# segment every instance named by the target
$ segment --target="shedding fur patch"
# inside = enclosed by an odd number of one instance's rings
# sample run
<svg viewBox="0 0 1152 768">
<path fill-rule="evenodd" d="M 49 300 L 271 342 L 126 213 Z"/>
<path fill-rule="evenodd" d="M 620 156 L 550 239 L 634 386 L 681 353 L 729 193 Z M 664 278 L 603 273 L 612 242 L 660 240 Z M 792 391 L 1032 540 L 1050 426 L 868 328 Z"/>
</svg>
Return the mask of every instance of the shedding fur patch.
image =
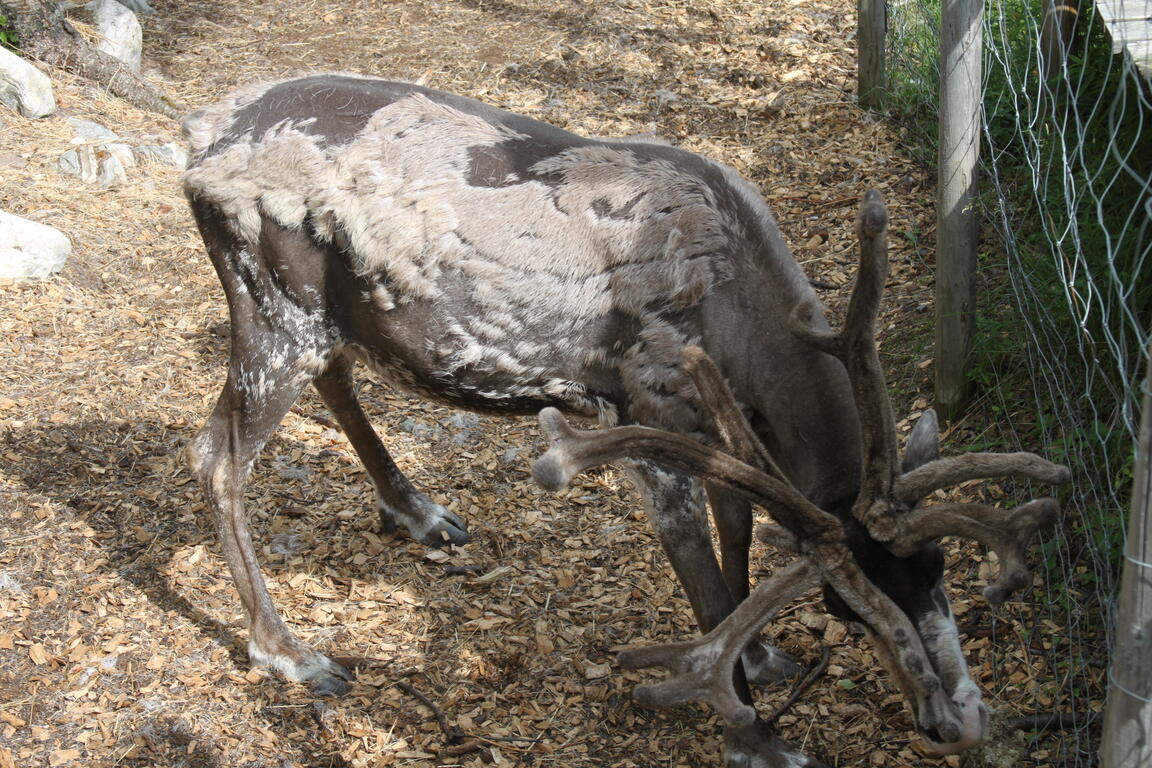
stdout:
<svg viewBox="0 0 1152 768">
<path fill-rule="evenodd" d="M 749 222 L 745 185 L 725 191 L 739 177 L 719 165 L 677 161 L 677 154 L 651 151 L 651 142 L 597 141 L 552 144 L 436 99 L 435 92 L 411 91 L 369 114 L 351 139 L 333 143 L 314 129 L 308 101 L 286 102 L 284 119 L 260 135 L 234 135 L 237 110 L 253 105 L 271 85 L 242 90 L 184 123 L 198 158 L 184 176 L 187 193 L 217 205 L 236 234 L 255 248 L 264 217 L 290 229 L 306 227 L 318 243 L 338 243 L 357 273 L 375 281 L 371 299 L 382 313 L 413 302 L 432 302 L 446 332 L 428 342 L 435 377 L 488 398 L 534 396 L 562 399 L 578 410 L 605 416 L 603 401 L 557 369 L 557 360 L 622 369 L 631 419 L 688 432 L 698 430 L 694 389 L 679 364 L 680 348 L 694 340 L 681 321 L 665 319 L 691 309 L 732 273 L 731 257 L 774 228 L 762 201 L 751 212 L 768 217 L 765 224 Z M 478 185 L 473 177 L 477 159 L 522 150 L 500 146 L 517 142 L 538 155 L 523 174 L 506 174 L 499 185 Z M 623 348 L 610 348 L 590 330 L 612 315 L 630 318 L 637 332 Z"/>
<path fill-rule="evenodd" d="M 239 138 L 230 134 L 230 129 L 236 112 L 259 99 L 276 83 L 262 82 L 245 86 L 233 92 L 220 101 L 195 111 L 187 116 L 181 123 L 182 133 L 190 145 L 193 159 L 203 155 L 216 142 Z"/>
</svg>

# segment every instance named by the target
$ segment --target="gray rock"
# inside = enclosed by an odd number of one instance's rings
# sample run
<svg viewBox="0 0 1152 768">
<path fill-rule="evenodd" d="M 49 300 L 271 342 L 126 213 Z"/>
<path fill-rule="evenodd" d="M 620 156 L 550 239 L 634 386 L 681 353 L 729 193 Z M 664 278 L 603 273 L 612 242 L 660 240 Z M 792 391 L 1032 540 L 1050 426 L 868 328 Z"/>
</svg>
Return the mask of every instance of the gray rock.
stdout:
<svg viewBox="0 0 1152 768">
<path fill-rule="evenodd" d="M 45 75 L 23 59 L 0 46 L 0 102 L 19 112 L 24 116 L 30 118 L 39 118 L 52 114 L 57 109 L 50 80 Z"/>
<path fill-rule="evenodd" d="M 419 437 L 437 437 L 441 431 L 439 428 L 430 426 L 424 423 L 415 421 L 410 418 L 406 418 L 399 425 L 400 429 L 413 435 Z"/>
<path fill-rule="evenodd" d="M 129 146 L 121 143 L 83 144 L 63 153 L 59 159 L 58 166 L 61 172 L 79 177 L 83 182 L 96 183 L 108 187 L 116 186 L 127 182 L 127 168 L 135 167 L 135 158 Z"/>
<path fill-rule="evenodd" d="M 71 251 L 71 243 L 64 234 L 53 228 L 4 212 L 0 212 L 0 277 L 20 279 L 46 278 L 62 268 Z"/>
<path fill-rule="evenodd" d="M 306 543 L 301 535 L 292 533 L 277 533 L 272 536 L 269 543 L 269 548 L 271 552 L 289 558 L 306 548 Z"/>
<path fill-rule="evenodd" d="M 10 571 L 0 571 L 0 590 L 6 590 L 16 593 L 20 593 L 24 591 L 23 584 Z"/>
<path fill-rule="evenodd" d="M 147 0 L 117 0 L 124 6 L 137 14 L 150 14 L 154 12 L 154 9 L 150 7 Z"/>
<path fill-rule="evenodd" d="M 114 132 L 100 124 L 93 121 L 81 118 L 67 117 L 66 120 L 74 129 L 76 133 L 76 139 L 88 141 L 120 141 L 120 137 Z"/>
<path fill-rule="evenodd" d="M 462 411 L 457 411 L 448 419 L 446 424 L 453 432 L 451 439 L 454 444 L 462 445 L 474 439 L 476 430 L 479 426 L 479 418 L 474 414 Z"/>
<path fill-rule="evenodd" d="M 107 187 L 116 186 L 127 182 L 127 169 L 136 166 L 135 155 L 131 147 L 122 141 L 116 133 L 95 122 L 79 118 L 66 118 L 76 131 L 76 135 L 70 142 L 78 146 L 63 153 L 58 162 L 58 167 L 63 173 L 78 176 L 85 182 L 95 182 Z"/>
<path fill-rule="evenodd" d="M 142 30 L 134 12 L 117 0 L 96 0 L 92 5 L 93 12 L 100 38 L 97 48 L 123 62 L 134 71 L 140 71 L 142 46 Z"/>
<path fill-rule="evenodd" d="M 61 172 L 70 175 L 78 176 L 84 182 L 94 182 L 99 176 L 99 165 L 94 148 L 88 145 L 84 145 L 65 151 L 58 160 L 58 166 Z"/>
</svg>

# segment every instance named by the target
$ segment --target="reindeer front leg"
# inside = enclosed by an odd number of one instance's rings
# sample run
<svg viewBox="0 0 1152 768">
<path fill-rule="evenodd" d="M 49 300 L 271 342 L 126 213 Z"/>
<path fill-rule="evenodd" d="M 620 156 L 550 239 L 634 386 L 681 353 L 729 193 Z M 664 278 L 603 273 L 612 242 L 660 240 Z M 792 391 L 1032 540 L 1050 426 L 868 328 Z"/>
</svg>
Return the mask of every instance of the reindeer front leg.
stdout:
<svg viewBox="0 0 1152 768">
<path fill-rule="evenodd" d="M 623 463 L 640 490 L 652 526 L 689 600 L 701 633 L 708 634 L 737 610 L 738 601 L 734 598 L 714 555 L 704 503 L 703 483 L 689 475 L 648 461 L 638 460 Z M 726 679 L 724 688 L 733 697 L 730 704 L 749 715 L 739 724 L 725 726 L 725 764 L 731 768 L 783 768 L 787 766 L 820 766 L 802 755 L 793 751 L 756 718 L 750 689 L 743 668 L 737 661 L 743 653 L 745 661 L 771 668 L 770 679 L 779 679 L 779 670 L 787 671 L 796 665 L 787 657 L 764 646 L 754 638 L 755 631 L 748 633 L 730 659 L 710 667 L 712 675 L 720 674 Z M 638 690 L 638 699 L 645 704 L 644 694 Z M 748 648 L 758 649 L 748 655 Z"/>
<path fill-rule="evenodd" d="M 385 532 L 393 532 L 399 524 L 407 529 L 412 537 L 429 546 L 443 546 L 447 543 L 462 545 L 468 542 L 467 526 L 462 519 L 418 490 L 395 463 L 362 408 L 355 392 L 349 360 L 338 358 L 312 382 L 348 438 L 375 486 L 378 509 Z"/>
<path fill-rule="evenodd" d="M 749 596 L 749 554 L 752 538 L 752 505 L 747 500 L 715 483 L 707 483 L 706 487 L 719 542 L 721 555 L 721 570 L 730 592 L 737 604 L 742 602 Z M 791 657 L 765 643 L 757 637 L 752 637 L 745 649 L 741 659 L 748 682 L 760 685 L 770 685 L 797 677 L 803 670 Z"/>
</svg>

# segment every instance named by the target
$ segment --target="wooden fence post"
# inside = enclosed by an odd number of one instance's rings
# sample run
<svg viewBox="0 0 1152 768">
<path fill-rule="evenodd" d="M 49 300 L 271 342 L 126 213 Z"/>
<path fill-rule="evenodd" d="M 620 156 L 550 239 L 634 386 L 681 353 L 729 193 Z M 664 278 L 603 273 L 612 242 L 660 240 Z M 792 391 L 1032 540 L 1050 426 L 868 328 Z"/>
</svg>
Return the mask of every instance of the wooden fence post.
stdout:
<svg viewBox="0 0 1152 768">
<path fill-rule="evenodd" d="M 857 0 L 858 14 L 857 42 L 858 46 L 858 103 L 866 109 L 881 109 L 886 88 L 885 59 L 886 29 L 886 0 Z"/>
<path fill-rule="evenodd" d="M 1111 654 L 1108 696 L 1103 731 L 1101 758 L 1101 768 L 1141 768 L 1152 765 L 1152 342 L 1147 349 L 1149 358 L 1144 387 L 1141 425 L 1136 454 L 1130 519 L 1128 525 L 1115 630 L 1115 645 Z"/>
<path fill-rule="evenodd" d="M 965 404 L 968 394 L 967 370 L 975 322 L 975 284 L 978 225 L 975 206 L 981 125 L 982 81 L 982 28 L 983 0 L 943 0 L 941 9 L 938 194 L 937 205 L 936 340 L 936 406 L 946 418 L 954 418 Z"/>
</svg>

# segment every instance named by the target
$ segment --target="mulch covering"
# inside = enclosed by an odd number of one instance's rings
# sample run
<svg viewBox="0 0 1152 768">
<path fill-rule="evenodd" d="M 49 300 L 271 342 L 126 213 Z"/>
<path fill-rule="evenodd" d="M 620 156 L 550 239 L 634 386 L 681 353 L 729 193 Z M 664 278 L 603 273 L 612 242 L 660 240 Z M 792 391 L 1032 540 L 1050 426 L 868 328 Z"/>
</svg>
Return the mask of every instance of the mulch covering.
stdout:
<svg viewBox="0 0 1152 768">
<path fill-rule="evenodd" d="M 683 639 L 694 631 L 690 612 L 627 482 L 615 469 L 587 473 L 559 496 L 541 492 L 528 473 L 544 443 L 532 419 L 479 419 L 365 382 L 364 402 L 398 462 L 423 489 L 470 521 L 473 542 L 445 553 L 378 531 L 368 483 L 349 445 L 311 393 L 288 415 L 257 466 L 246 498 L 269 586 L 285 618 L 308 642 L 360 666 L 351 695 L 330 701 L 247 664 L 244 617 L 182 449 L 210 410 L 225 370 L 227 312 L 180 192 L 178 170 L 138 166 L 125 187 L 104 190 L 59 174 L 55 164 L 73 136 L 64 115 L 94 119 L 140 145 L 179 139 L 176 123 L 133 110 L 83 82 L 53 71 L 60 114 L 37 123 L 0 112 L 0 209 L 57 226 L 76 246 L 67 268 L 50 282 L 0 284 L 0 722 L 0 766 L 717 766 L 720 724 L 703 706 L 648 712 L 631 703 L 631 689 L 657 673 L 621 671 L 614 659 L 619 647 Z M 582 132 L 618 136 L 649 131 L 734 166 L 761 187 L 797 257 L 834 310 L 845 303 L 854 267 L 851 226 L 859 196 L 869 185 L 882 188 L 890 204 L 893 270 L 882 327 L 882 350 L 901 414 L 927 407 L 930 359 L 932 202 L 931 179 L 901 153 L 894 128 L 854 106 L 854 18 L 852 3 L 812 0 L 773 3 L 720 0 L 462 1 L 191 3 L 155 0 L 156 14 L 145 18 L 147 67 L 163 88 L 194 107 L 243 82 L 329 68 L 383 74 L 460 92 Z M 902 700 L 860 634 L 828 617 L 814 594 L 765 630 L 776 644 L 810 666 L 829 648 L 828 671 L 779 721 L 781 736 L 838 766 L 960 765 L 919 758 Z M 1028 601 L 1011 602 L 994 623 L 979 594 L 990 566 L 970 548 L 950 548 L 950 581 L 972 668 L 990 703 L 1009 715 L 1068 707 L 1045 650 L 1062 641 L 1034 621 Z M 1006 764 L 1047 765 L 1060 762 L 1058 741 L 1014 745 Z M 759 693 L 766 713 L 788 697 L 783 687 Z M 971 486 L 964 494 L 996 499 L 1013 488 Z"/>
</svg>

